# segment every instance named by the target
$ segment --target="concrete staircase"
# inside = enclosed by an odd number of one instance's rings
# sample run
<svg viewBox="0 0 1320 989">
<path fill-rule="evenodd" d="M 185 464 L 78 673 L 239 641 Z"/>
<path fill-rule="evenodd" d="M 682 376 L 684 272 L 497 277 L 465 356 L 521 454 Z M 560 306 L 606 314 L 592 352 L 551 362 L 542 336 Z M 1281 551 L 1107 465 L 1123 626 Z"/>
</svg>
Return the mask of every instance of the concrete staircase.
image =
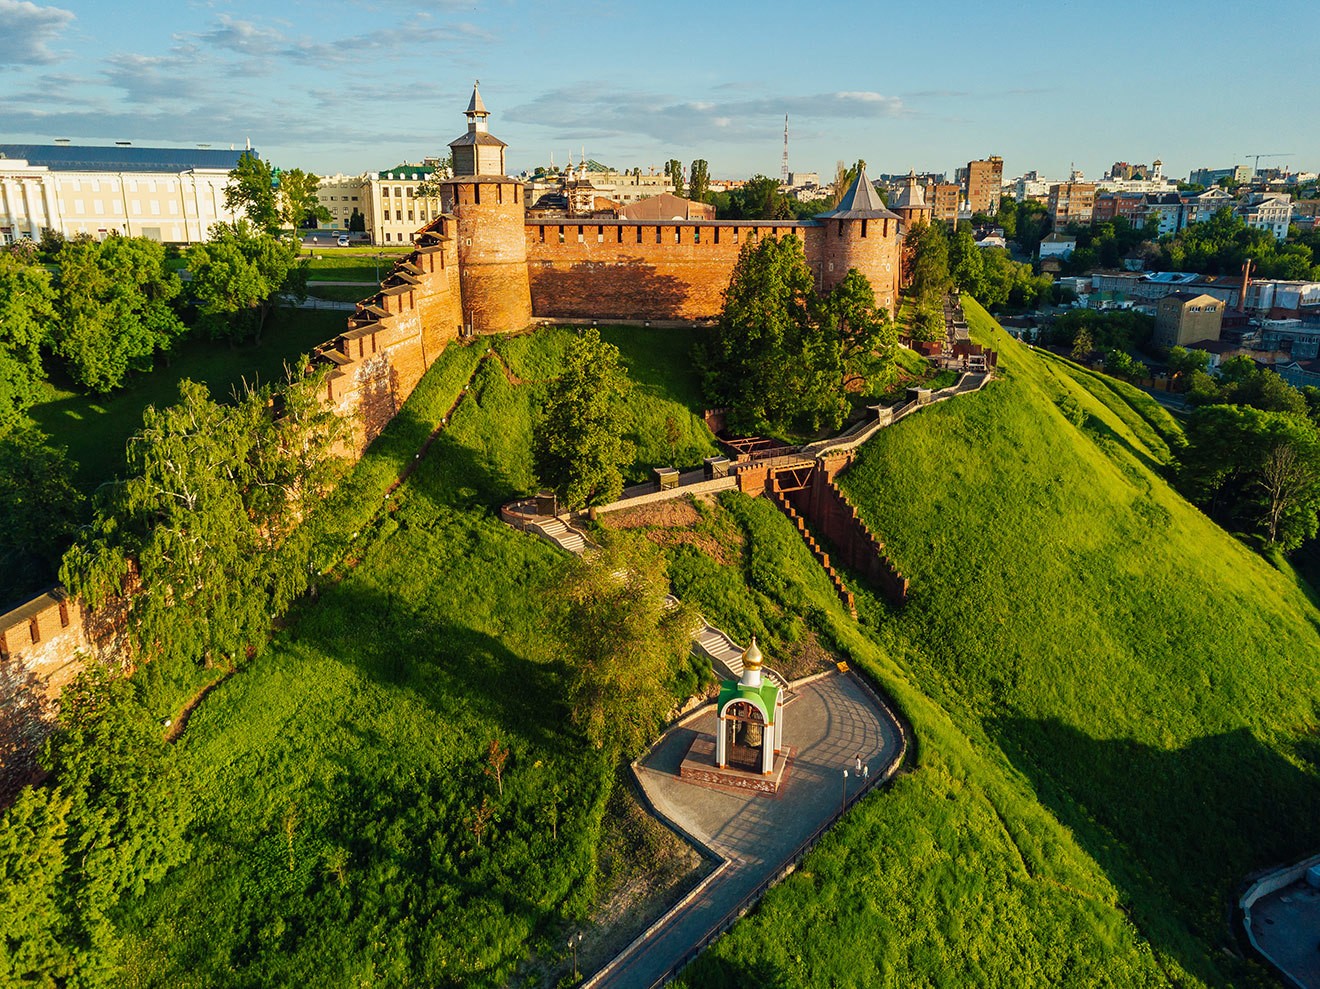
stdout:
<svg viewBox="0 0 1320 989">
<path fill-rule="evenodd" d="M 558 518 L 548 517 L 531 523 L 529 528 L 548 541 L 575 555 L 582 555 L 587 546 L 587 540 L 582 534 Z"/>
</svg>

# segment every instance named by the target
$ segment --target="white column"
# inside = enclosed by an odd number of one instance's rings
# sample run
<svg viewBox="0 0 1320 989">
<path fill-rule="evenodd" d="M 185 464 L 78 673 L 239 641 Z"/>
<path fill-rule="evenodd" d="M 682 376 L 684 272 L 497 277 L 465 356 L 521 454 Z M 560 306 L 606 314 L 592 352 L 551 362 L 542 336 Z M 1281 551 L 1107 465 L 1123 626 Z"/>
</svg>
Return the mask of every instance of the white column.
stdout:
<svg viewBox="0 0 1320 989">
<path fill-rule="evenodd" d="M 13 208 L 13 187 L 9 178 L 0 180 L 0 199 L 3 199 L 4 212 L 6 224 L 10 229 L 10 236 L 16 239 L 17 235 L 17 222 Z"/>
<path fill-rule="evenodd" d="M 725 768 L 727 764 L 727 723 L 722 713 L 717 713 L 716 748 L 716 763 L 718 768 Z"/>
<path fill-rule="evenodd" d="M 774 725 L 766 725 L 762 733 L 762 775 L 768 775 L 773 772 L 775 747 L 774 738 Z"/>
</svg>

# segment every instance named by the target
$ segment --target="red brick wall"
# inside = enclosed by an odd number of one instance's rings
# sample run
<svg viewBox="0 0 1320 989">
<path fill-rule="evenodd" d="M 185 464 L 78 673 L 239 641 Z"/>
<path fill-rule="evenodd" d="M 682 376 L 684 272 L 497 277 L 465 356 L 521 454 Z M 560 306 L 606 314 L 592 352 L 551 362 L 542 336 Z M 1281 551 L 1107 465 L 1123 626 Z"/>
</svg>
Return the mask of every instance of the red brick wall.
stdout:
<svg viewBox="0 0 1320 989">
<path fill-rule="evenodd" d="M 525 233 L 533 312 L 537 317 L 707 320 L 718 315 L 741 247 L 754 237 L 802 235 L 806 226 L 787 222 L 731 225 L 693 221 L 678 223 L 548 220 L 527 222 Z"/>
<path fill-rule="evenodd" d="M 461 303 L 464 322 L 477 334 L 517 331 L 529 325 L 533 316 L 524 233 L 525 211 L 522 185 L 512 180 L 466 182 L 457 179 L 450 187 L 459 265 L 461 274 Z"/>
<path fill-rule="evenodd" d="M 854 267 L 867 277 L 872 286 L 877 305 L 895 314 L 901 270 L 898 219 L 876 219 L 843 221 L 822 220 L 817 232 L 815 245 L 808 241 L 808 257 L 815 253 L 822 263 L 821 287 L 824 292 L 830 290 Z"/>
</svg>

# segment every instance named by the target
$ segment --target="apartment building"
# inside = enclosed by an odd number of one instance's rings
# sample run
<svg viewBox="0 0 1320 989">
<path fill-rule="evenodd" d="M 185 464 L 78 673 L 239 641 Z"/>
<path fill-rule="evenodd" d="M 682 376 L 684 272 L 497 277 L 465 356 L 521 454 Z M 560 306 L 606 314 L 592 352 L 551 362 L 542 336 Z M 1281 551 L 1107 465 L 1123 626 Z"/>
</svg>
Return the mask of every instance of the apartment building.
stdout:
<svg viewBox="0 0 1320 989">
<path fill-rule="evenodd" d="M 997 211 L 1003 183 L 1003 159 L 999 156 L 991 156 L 986 159 L 969 161 L 966 171 L 966 202 L 971 213 L 993 214 Z"/>
<path fill-rule="evenodd" d="M 1050 186 L 1047 208 L 1055 230 L 1063 230 L 1069 223 L 1090 224 L 1093 216 L 1096 197 L 1096 184 L 1077 181 L 1061 182 Z"/>
</svg>

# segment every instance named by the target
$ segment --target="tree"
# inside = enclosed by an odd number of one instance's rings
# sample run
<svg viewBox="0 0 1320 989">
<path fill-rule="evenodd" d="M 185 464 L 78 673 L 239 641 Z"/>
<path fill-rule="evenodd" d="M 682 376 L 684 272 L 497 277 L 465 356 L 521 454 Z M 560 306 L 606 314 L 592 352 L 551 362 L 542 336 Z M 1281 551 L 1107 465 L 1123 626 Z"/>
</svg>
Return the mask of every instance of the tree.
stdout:
<svg viewBox="0 0 1320 989">
<path fill-rule="evenodd" d="M 1285 412 L 1265 411 L 1238 405 L 1210 405 L 1197 409 L 1188 420 L 1186 431 L 1187 445 L 1180 458 L 1178 480 L 1187 496 L 1225 524 L 1247 526 L 1270 543 L 1289 551 L 1317 533 L 1317 511 L 1320 507 L 1320 435 L 1310 419 Z"/>
<path fill-rule="evenodd" d="M 708 162 L 703 159 L 697 159 L 691 163 L 689 171 L 688 198 L 697 201 L 705 201 L 709 191 L 709 181 Z"/>
<path fill-rule="evenodd" d="M 617 498 L 623 487 L 622 468 L 634 458 L 633 444 L 623 437 L 630 423 L 625 401 L 631 387 L 617 347 L 603 341 L 594 327 L 573 340 L 567 350 L 564 373 L 552 383 L 540 418 L 534 423 L 533 454 L 536 475 L 570 507 L 610 503 Z"/>
<path fill-rule="evenodd" d="M 48 740 L 42 758 L 69 803 L 65 848 L 70 867 L 64 881 L 72 885 L 73 916 L 68 917 L 64 938 L 79 953 L 79 967 L 87 976 L 110 963 L 116 935 L 108 914 L 125 893 L 139 896 L 171 867 L 185 860 L 191 850 L 184 835 L 192 814 L 193 803 L 184 792 L 185 779 L 171 747 L 163 738 L 157 720 L 137 697 L 134 685 L 108 666 L 93 664 L 62 692 L 57 727 Z"/>
<path fill-rule="evenodd" d="M 277 307 L 280 293 L 288 291 L 300 299 L 306 296 L 307 262 L 299 260 L 296 247 L 289 242 L 257 230 L 244 220 L 233 225 L 217 224 L 212 228 L 209 241 L 194 245 L 188 250 L 187 260 L 192 279 L 189 287 L 200 316 L 199 325 L 214 339 L 228 339 L 231 343 L 252 337 L 259 342 L 267 317 Z"/>
<path fill-rule="evenodd" d="M 844 387 L 869 377 L 886 375 L 893 362 L 897 339 L 896 328 L 884 309 L 876 306 L 873 288 L 867 278 L 854 268 L 849 270 L 822 303 L 822 314 L 829 322 L 842 369 Z"/>
<path fill-rule="evenodd" d="M 745 182 L 743 186 L 728 193 L 727 200 L 728 206 L 721 214 L 721 219 L 790 219 L 795 216 L 792 202 L 780 189 L 778 180 L 757 174 Z"/>
<path fill-rule="evenodd" d="M 1167 361 L 1168 368 L 1175 381 L 1185 386 L 1190 384 L 1190 379 L 1198 372 L 1205 372 L 1209 365 L 1210 355 L 1207 351 L 1197 350 L 1190 350 L 1179 346 L 1175 346 L 1170 349 Z"/>
<path fill-rule="evenodd" d="M 300 525 L 322 498 L 339 463 L 333 453 L 344 422 L 316 400 L 323 376 L 293 377 L 280 392 L 264 387 L 241 394 L 233 406 L 213 402 L 205 386 L 186 380 L 180 383 L 180 402 L 163 410 L 147 407 L 142 428 L 128 443 L 127 479 L 105 492 L 93 524 L 65 557 L 60 578 L 94 608 L 113 601 L 127 610 L 129 634 L 141 655 L 169 666 L 197 662 L 231 666 L 262 646 L 272 623 L 307 586 L 312 539 L 308 527 Z M 123 582 L 135 569 L 141 588 L 127 594 Z"/>
<path fill-rule="evenodd" d="M 237 164 L 229 173 L 229 180 L 224 191 L 224 204 L 227 211 L 242 212 L 250 222 L 263 231 L 278 233 L 280 224 L 280 211 L 278 201 L 276 173 L 270 162 L 248 153 L 241 156 Z"/>
<path fill-rule="evenodd" d="M 442 198 L 444 182 L 452 175 L 453 157 L 451 153 L 439 161 L 419 184 L 416 188 L 416 197 L 437 200 Z M 350 230 L 354 229 L 350 224 Z"/>
<path fill-rule="evenodd" d="M 732 427 L 745 432 L 814 432 L 825 426 L 836 428 L 846 415 L 847 403 L 842 390 L 842 359 L 838 341 L 825 321 L 814 291 L 814 278 L 807 264 L 802 242 L 793 235 L 780 239 L 766 238 L 743 245 L 725 297 L 718 325 L 701 354 L 707 396 L 715 403 L 729 408 Z"/>
<path fill-rule="evenodd" d="M 1074 340 L 1071 355 L 1073 361 L 1080 361 L 1086 359 L 1095 347 L 1089 330 L 1083 326 L 1078 330 Z"/>
<path fill-rule="evenodd" d="M 952 286 L 949 261 L 948 233 L 942 224 L 924 223 L 915 227 L 909 237 L 913 238 L 914 246 L 911 287 L 913 294 L 920 305 L 942 304 L 942 300 Z"/>
<path fill-rule="evenodd" d="M 1133 379 L 1145 378 L 1147 371 L 1146 365 L 1120 349 L 1115 348 L 1106 352 L 1104 360 L 1104 367 L 1105 373 L 1118 377 Z"/>
<path fill-rule="evenodd" d="M 39 399 L 41 383 L 44 379 L 40 349 L 49 343 L 54 331 L 55 313 L 55 296 L 49 273 L 41 266 L 24 262 L 10 254 L 0 252 L 0 435 L 20 422 L 23 413 Z"/>
<path fill-rule="evenodd" d="M 330 212 L 317 200 L 318 175 L 296 168 L 285 170 L 277 169 L 268 161 L 247 152 L 230 172 L 224 195 L 225 209 L 240 212 L 261 231 L 278 236 L 284 228 L 295 231 L 301 227 L 331 220 Z"/>
<path fill-rule="evenodd" d="M 8 580 L 0 577 L 0 596 L 30 591 L 53 578 L 82 518 L 80 508 L 83 497 L 73 485 L 74 465 L 63 448 L 50 445 L 48 437 L 29 425 L 0 435 L 0 571 L 23 580 L 11 588 Z"/>
<path fill-rule="evenodd" d="M 318 224 L 330 221 L 331 215 L 328 209 L 320 203 L 317 194 L 319 176 L 294 168 L 278 173 L 278 195 L 280 220 L 284 226 L 292 229 L 313 228 Z"/>
<path fill-rule="evenodd" d="M 640 752 L 655 734 L 675 700 L 664 688 L 689 654 L 693 616 L 684 606 L 670 607 L 666 601 L 669 584 L 664 553 L 643 538 L 611 533 L 600 551 L 574 560 L 564 580 L 552 589 L 552 623 L 569 665 L 568 690 L 573 720 L 594 745 L 628 757 Z"/>
<path fill-rule="evenodd" d="M 365 216 L 355 206 L 349 219 L 347 228 L 350 233 L 355 232 L 365 232 L 366 227 L 365 222 Z"/>
<path fill-rule="evenodd" d="M 0 980 L 9 985 L 62 985 L 74 972 L 74 952 L 66 937 L 73 908 L 66 878 L 69 866 L 65 847 L 71 799 L 57 788 L 26 787 L 5 813 L 0 826 Z"/>
<path fill-rule="evenodd" d="M 59 316 L 52 334 L 54 351 L 64 359 L 72 379 L 93 391 L 104 394 L 121 387 L 131 372 L 152 370 L 156 353 L 166 353 L 186 329 L 171 305 L 182 289 L 179 277 L 165 267 L 164 245 L 146 239 L 113 236 L 102 242 L 82 238 L 67 242 L 58 255 L 59 277 L 57 308 Z"/>
<path fill-rule="evenodd" d="M 684 186 L 684 180 L 682 164 L 678 159 L 671 159 L 666 163 L 665 170 L 665 175 L 669 177 L 672 183 L 674 196 L 683 196 Z"/>
<path fill-rule="evenodd" d="M 983 280 L 984 266 L 983 249 L 977 246 L 972 232 L 966 225 L 960 224 L 949 246 L 949 259 L 952 281 L 961 289 L 980 299 L 983 293 Z"/>
</svg>

